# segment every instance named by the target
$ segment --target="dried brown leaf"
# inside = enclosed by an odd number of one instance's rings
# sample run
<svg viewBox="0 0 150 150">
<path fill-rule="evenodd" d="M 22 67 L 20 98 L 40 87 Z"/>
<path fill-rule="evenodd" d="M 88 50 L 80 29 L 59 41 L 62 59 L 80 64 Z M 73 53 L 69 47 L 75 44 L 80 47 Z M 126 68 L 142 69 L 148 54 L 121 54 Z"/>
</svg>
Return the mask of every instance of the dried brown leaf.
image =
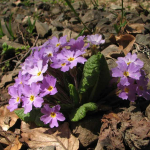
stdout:
<svg viewBox="0 0 150 150">
<path fill-rule="evenodd" d="M 22 146 L 22 142 L 21 144 L 19 140 L 18 139 L 18 135 L 13 142 L 14 143 L 12 143 L 3 150 L 20 150 Z"/>
<path fill-rule="evenodd" d="M 7 82 L 11 82 L 12 80 L 12 73 L 11 73 L 7 75 L 5 75 L 3 76 L 0 83 L 0 88 L 2 88 Z"/>
<path fill-rule="evenodd" d="M 56 150 L 77 150 L 79 147 L 79 142 L 77 138 L 72 135 L 67 122 L 63 123 L 62 125 L 57 128 L 55 133 L 53 129 L 45 128 L 38 128 L 30 129 L 30 125 L 22 121 L 21 127 L 21 131 L 23 132 L 21 135 L 23 140 L 27 143 L 30 148 L 44 147 L 53 145 L 54 146 L 56 147 Z"/>
<path fill-rule="evenodd" d="M 133 23 L 135 24 L 128 24 L 125 29 L 127 33 L 142 33 L 143 29 L 144 31 L 144 25 L 146 24 L 137 23 Z"/>
<path fill-rule="evenodd" d="M 6 131 L 15 124 L 18 118 L 18 117 L 14 112 L 10 112 L 7 108 L 7 105 L 0 107 L 0 125 L 4 131 Z"/>
<path fill-rule="evenodd" d="M 131 50 L 133 45 L 135 41 L 135 37 L 133 35 L 129 34 L 125 34 L 125 35 L 116 36 L 116 40 L 119 45 L 119 49 L 123 51 L 126 56 L 130 51 Z"/>
</svg>

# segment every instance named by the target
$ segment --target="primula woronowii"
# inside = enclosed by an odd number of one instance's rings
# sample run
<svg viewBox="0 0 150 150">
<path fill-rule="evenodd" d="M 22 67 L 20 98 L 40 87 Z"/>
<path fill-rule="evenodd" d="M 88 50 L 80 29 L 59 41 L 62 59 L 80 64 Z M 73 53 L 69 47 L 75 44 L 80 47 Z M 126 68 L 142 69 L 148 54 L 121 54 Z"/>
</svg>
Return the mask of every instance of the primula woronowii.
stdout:
<svg viewBox="0 0 150 150">
<path fill-rule="evenodd" d="M 102 39 L 102 35 L 96 34 L 94 35 L 88 35 L 87 37 L 87 41 L 88 41 L 93 45 L 99 45 L 105 43 L 105 40 Z"/>
<path fill-rule="evenodd" d="M 122 84 L 118 83 L 118 88 L 121 90 L 118 96 L 124 100 L 128 100 L 127 99 L 133 102 L 134 101 L 136 100 L 136 85 L 134 83 L 134 79 L 131 79 L 130 77 L 129 82 L 130 84 L 127 86 L 123 86 Z"/>
<path fill-rule="evenodd" d="M 68 36 L 63 36 L 62 38 L 61 36 L 59 40 L 57 37 L 53 37 L 51 40 L 51 42 L 50 42 L 52 46 L 56 48 L 56 52 L 57 50 L 58 52 L 59 48 L 62 48 L 67 45 L 67 42 L 66 37 Z"/>
<path fill-rule="evenodd" d="M 29 70 L 28 72 L 31 76 L 32 75 L 28 82 L 30 84 L 34 82 L 42 81 L 43 79 L 43 73 L 45 73 L 48 68 L 48 64 L 47 63 L 44 67 L 43 65 L 43 61 L 41 60 L 37 62 L 37 66 L 34 66 L 34 68 Z"/>
<path fill-rule="evenodd" d="M 20 84 L 18 87 L 14 87 L 14 86 L 9 87 L 8 92 L 11 96 L 11 99 L 9 101 L 9 105 L 7 107 L 11 112 L 18 108 L 19 103 L 20 105 L 21 100 L 21 96 L 22 92 L 20 86 Z"/>
<path fill-rule="evenodd" d="M 144 97 L 146 100 L 150 100 L 150 90 L 147 89 L 148 80 L 149 79 L 144 76 L 146 76 L 145 72 L 141 69 L 143 67 L 144 63 L 139 59 L 138 59 L 136 54 L 131 55 L 131 53 L 130 53 L 126 55 L 127 56 L 123 58 L 119 57 L 117 62 L 118 66 L 117 67 L 112 69 L 112 77 L 116 77 L 119 78 L 119 82 L 120 81 L 117 85 L 120 92 L 118 96 L 123 99 L 127 99 L 133 102 L 134 101 L 136 100 L 138 94 L 138 96 L 140 96 Z"/>
<path fill-rule="evenodd" d="M 147 89 L 148 80 L 149 79 L 144 76 L 146 75 L 144 71 L 145 70 L 141 70 L 141 74 L 142 74 L 139 80 L 136 81 L 136 90 L 138 95 L 143 97 L 147 100 L 150 100 L 150 90 Z"/>
<path fill-rule="evenodd" d="M 77 66 L 77 63 L 81 63 L 84 64 L 87 60 L 84 58 L 80 56 L 86 52 L 81 52 L 80 50 L 74 51 L 67 50 L 63 49 L 62 52 L 57 55 L 57 59 L 64 60 L 70 63 L 68 64 L 69 68 L 73 69 L 72 68 L 75 66 Z"/>
<path fill-rule="evenodd" d="M 44 124 L 48 124 L 49 123 L 50 128 L 56 127 L 60 126 L 58 124 L 58 121 L 64 121 L 65 119 L 65 118 L 62 113 L 58 112 L 60 111 L 60 105 L 57 105 L 51 108 L 50 108 L 48 104 L 44 105 L 44 106 L 41 110 L 41 112 L 45 115 L 41 116 L 40 120 L 44 122 Z"/>
<path fill-rule="evenodd" d="M 40 85 L 35 83 L 32 83 L 31 86 L 26 85 L 24 86 L 22 91 L 24 96 L 22 98 L 24 110 L 25 115 L 26 114 L 32 110 L 32 106 L 33 104 L 36 108 L 40 108 L 41 107 L 43 102 L 44 102 L 43 97 L 42 99 L 39 95 L 40 91 Z"/>
<path fill-rule="evenodd" d="M 59 69 L 63 72 L 69 71 L 69 64 L 71 63 L 65 60 L 54 59 L 56 58 L 52 59 L 53 63 L 50 65 L 51 67 L 56 69 L 61 68 Z"/>
<path fill-rule="evenodd" d="M 28 74 L 22 75 L 22 71 L 20 71 L 18 75 L 18 78 L 16 80 L 15 78 L 15 82 L 14 87 L 17 87 L 19 85 L 23 85 L 28 84 L 28 80 L 30 79 L 30 75 Z"/>
<path fill-rule="evenodd" d="M 41 87 L 41 92 L 40 96 L 43 97 L 49 94 L 49 95 L 53 95 L 57 93 L 57 90 L 55 86 L 56 84 L 56 78 L 55 78 L 52 76 L 46 75 L 48 76 L 45 76 L 42 82 Z"/>
<path fill-rule="evenodd" d="M 137 66 L 139 66 L 140 70 L 143 66 L 144 64 L 139 58 L 138 59 L 136 54 L 131 55 L 133 54 L 129 53 L 124 57 L 119 57 L 117 62 L 124 61 L 126 61 L 124 62 L 128 65 L 131 63 L 133 63 Z"/>
<path fill-rule="evenodd" d="M 50 59 L 52 62 L 52 57 L 53 59 L 54 55 L 56 55 L 55 48 L 53 47 L 49 47 L 47 48 L 42 48 L 44 49 L 43 56 L 47 57 L 49 61 Z"/>
<path fill-rule="evenodd" d="M 124 61 L 120 61 L 119 60 L 118 65 L 117 67 L 112 69 L 112 77 L 121 77 L 120 79 L 120 83 L 123 85 L 127 86 L 131 84 L 129 82 L 128 79 L 129 77 L 134 79 L 139 80 L 140 76 L 141 76 L 140 69 L 140 68 L 133 63 L 130 63 L 128 66 Z"/>
<path fill-rule="evenodd" d="M 85 46 L 84 40 L 83 40 L 85 36 L 81 36 L 79 37 L 75 40 L 76 39 L 71 39 L 69 43 L 68 42 L 68 46 L 70 46 L 70 50 L 81 50 L 83 53 L 85 50 L 86 49 L 89 47 L 89 42 L 85 47 L 84 44 Z"/>
</svg>

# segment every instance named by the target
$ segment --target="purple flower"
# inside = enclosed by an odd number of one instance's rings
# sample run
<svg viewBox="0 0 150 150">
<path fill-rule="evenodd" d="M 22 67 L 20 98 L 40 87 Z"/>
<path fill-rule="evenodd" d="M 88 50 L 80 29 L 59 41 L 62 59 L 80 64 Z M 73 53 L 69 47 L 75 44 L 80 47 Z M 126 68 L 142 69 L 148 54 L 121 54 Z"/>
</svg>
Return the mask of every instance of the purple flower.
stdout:
<svg viewBox="0 0 150 150">
<path fill-rule="evenodd" d="M 20 104 L 21 100 L 21 96 L 22 92 L 20 86 L 17 87 L 19 88 L 12 86 L 10 87 L 9 87 L 8 91 L 11 96 L 11 99 L 9 101 L 9 106 L 7 106 L 7 107 L 11 112 L 16 109 L 18 108 L 18 104 Z"/>
<path fill-rule="evenodd" d="M 53 60 L 53 63 L 50 65 L 51 67 L 56 69 L 61 68 L 60 70 L 63 72 L 69 71 L 69 64 L 71 64 L 67 61 L 63 60 L 59 60 L 55 59 L 55 62 L 53 58 Z"/>
<path fill-rule="evenodd" d="M 79 50 L 83 51 L 89 47 L 89 42 L 84 48 L 84 44 L 85 44 L 83 39 L 84 39 L 85 36 L 80 36 L 76 39 L 78 40 L 73 39 L 72 38 L 68 44 L 69 47 L 70 45 L 70 50 Z"/>
<path fill-rule="evenodd" d="M 150 80 L 144 76 L 146 75 L 143 69 L 142 71 L 141 69 L 141 73 L 142 75 L 139 80 L 136 81 L 137 85 L 137 86 L 136 90 L 138 95 L 143 97 L 147 100 L 150 100 L 150 90 L 147 89 L 148 80 Z"/>
<path fill-rule="evenodd" d="M 48 59 L 52 61 L 52 59 L 56 54 L 56 49 L 55 48 L 51 46 L 51 47 L 44 48 L 44 52 L 43 56 L 47 57 Z"/>
<path fill-rule="evenodd" d="M 136 100 L 136 85 L 134 84 L 134 80 L 133 79 L 129 79 L 130 84 L 127 86 L 123 86 L 122 84 L 118 83 L 118 85 L 117 85 L 120 90 L 121 90 L 118 96 L 124 100 L 128 100 L 127 99 L 133 102 Z"/>
<path fill-rule="evenodd" d="M 19 78 L 15 79 L 15 83 L 14 86 L 17 87 L 19 85 L 23 85 L 28 84 L 28 80 L 30 79 L 30 75 L 28 74 L 22 75 L 22 71 L 20 71 L 18 75 L 18 77 Z"/>
<path fill-rule="evenodd" d="M 48 65 L 47 64 L 43 66 L 43 61 L 41 60 L 37 62 L 37 66 L 34 66 L 34 68 L 29 70 L 28 73 L 32 75 L 28 82 L 30 84 L 34 82 L 41 81 L 43 80 L 43 73 L 45 73 L 48 67 Z"/>
<path fill-rule="evenodd" d="M 140 69 L 142 68 L 144 64 L 143 61 L 142 61 L 139 59 L 138 59 L 136 54 L 133 54 L 133 55 L 130 53 L 129 53 L 124 57 L 119 57 L 117 62 L 120 61 L 125 61 L 125 62 L 128 66 L 130 63 L 134 63 L 137 67 L 138 65 Z"/>
<path fill-rule="evenodd" d="M 58 52 L 59 48 L 61 48 L 67 45 L 67 42 L 66 37 L 68 36 L 62 36 L 64 37 L 60 37 L 59 41 L 57 37 L 53 37 L 51 40 L 51 45 L 55 47 L 57 50 Z"/>
<path fill-rule="evenodd" d="M 29 72 L 27 71 L 31 69 L 35 66 L 35 63 L 33 61 L 33 56 L 30 56 L 26 58 L 24 63 L 22 65 L 22 75 L 24 75 Z"/>
<path fill-rule="evenodd" d="M 22 98 L 23 102 L 24 112 L 25 114 L 31 111 L 32 109 L 32 103 L 35 107 L 39 108 L 41 107 L 43 102 L 44 102 L 43 98 L 42 98 L 39 96 L 38 96 L 40 92 L 40 85 L 35 83 L 32 83 L 31 86 L 25 85 L 22 91 L 24 96 Z"/>
<path fill-rule="evenodd" d="M 129 84 L 128 79 L 129 77 L 134 79 L 139 80 L 139 79 L 141 75 L 140 71 L 138 66 L 137 66 L 133 63 L 132 63 L 128 66 L 124 61 L 120 61 L 119 63 L 118 61 L 118 65 L 117 67 L 112 69 L 112 77 L 121 77 L 120 82 L 122 85 L 128 86 L 130 83 Z"/>
<path fill-rule="evenodd" d="M 44 124 L 48 124 L 49 122 L 50 128 L 56 127 L 60 126 L 58 124 L 58 120 L 60 121 L 64 121 L 65 119 L 65 118 L 62 113 L 58 112 L 60 111 L 60 105 L 57 105 L 51 108 L 50 108 L 48 104 L 44 105 L 44 106 L 41 110 L 41 112 L 45 115 L 41 116 L 40 120 L 44 122 Z"/>
<path fill-rule="evenodd" d="M 74 51 L 66 50 L 64 49 L 61 51 L 62 52 L 57 55 L 57 59 L 64 60 L 68 62 L 69 64 L 69 68 L 71 68 L 71 69 L 75 66 L 77 66 L 77 63 L 81 63 L 84 64 L 87 60 L 84 58 L 80 56 L 86 52 L 81 52 L 80 50 Z"/>
<path fill-rule="evenodd" d="M 45 75 L 43 82 L 42 80 L 41 88 L 41 92 L 40 96 L 43 97 L 49 94 L 52 95 L 56 94 L 57 92 L 57 90 L 55 86 L 56 84 L 56 78 L 55 78 L 52 76 L 47 75 L 46 77 Z"/>
<path fill-rule="evenodd" d="M 94 35 L 88 35 L 87 38 L 87 42 L 88 40 L 91 44 L 96 45 L 102 44 L 105 43 L 105 40 L 102 39 L 102 35 L 96 34 Z"/>
</svg>

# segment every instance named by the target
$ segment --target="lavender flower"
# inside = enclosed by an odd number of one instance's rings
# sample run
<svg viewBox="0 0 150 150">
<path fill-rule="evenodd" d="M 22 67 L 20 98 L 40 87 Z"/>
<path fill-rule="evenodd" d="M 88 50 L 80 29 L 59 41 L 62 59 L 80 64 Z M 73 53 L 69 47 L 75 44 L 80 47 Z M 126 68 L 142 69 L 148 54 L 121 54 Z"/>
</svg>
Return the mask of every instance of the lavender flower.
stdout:
<svg viewBox="0 0 150 150">
<path fill-rule="evenodd" d="M 57 49 L 56 51 L 60 50 L 58 49 L 61 48 L 67 45 L 67 42 L 66 37 L 68 36 L 62 36 L 64 37 L 60 37 L 59 41 L 57 37 L 53 37 L 51 40 L 51 45 Z"/>
<path fill-rule="evenodd" d="M 49 122 L 49 125 L 51 128 L 60 126 L 58 124 L 58 120 L 60 121 L 64 121 L 65 119 L 65 118 L 62 113 L 58 112 L 60 111 L 60 105 L 57 105 L 51 108 L 50 108 L 48 104 L 44 105 L 44 106 L 41 110 L 41 112 L 45 115 L 41 116 L 40 120 L 44 122 L 44 124 L 48 124 Z"/>
<path fill-rule="evenodd" d="M 30 84 L 34 82 L 41 81 L 43 80 L 43 73 L 45 73 L 48 67 L 47 63 L 44 67 L 43 65 L 43 61 L 41 60 L 37 62 L 37 66 L 34 66 L 34 68 L 29 70 L 28 73 L 32 75 L 28 82 Z"/>
<path fill-rule="evenodd" d="M 127 99 L 133 102 L 136 100 L 136 85 L 134 84 L 134 80 L 133 79 L 129 79 L 130 84 L 127 86 L 123 86 L 122 84 L 118 83 L 118 88 L 121 90 L 118 96 L 124 100 L 128 100 Z"/>
<path fill-rule="evenodd" d="M 87 41 L 88 41 L 93 45 L 97 45 L 105 43 L 105 40 L 102 39 L 102 35 L 96 34 L 94 35 L 88 35 L 87 37 Z"/>
<path fill-rule="evenodd" d="M 48 76 L 45 76 L 42 82 L 41 87 L 41 92 L 40 96 L 43 97 L 49 94 L 52 95 L 56 94 L 57 92 L 57 90 L 55 86 L 56 84 L 56 78 L 55 78 L 52 76 L 46 75 Z"/>
<path fill-rule="evenodd" d="M 138 59 L 136 54 L 133 54 L 133 55 L 130 53 L 129 53 L 124 57 L 119 57 L 117 62 L 122 61 L 126 61 L 124 62 L 128 65 L 131 63 L 133 63 L 137 66 L 139 66 L 139 68 L 142 68 L 144 64 L 140 59 Z"/>
<path fill-rule="evenodd" d="M 25 114 L 31 111 L 32 109 L 32 103 L 35 107 L 39 108 L 41 107 L 43 102 L 44 102 L 43 98 L 42 98 L 39 96 L 38 96 L 40 92 L 40 85 L 35 83 L 32 83 L 31 86 L 25 85 L 22 91 L 24 96 L 22 98 L 23 103 L 24 111 Z"/>
<path fill-rule="evenodd" d="M 68 44 L 69 47 L 70 45 L 70 50 L 81 50 L 82 52 L 89 47 L 89 42 L 85 47 L 84 44 L 85 44 L 83 39 L 84 39 L 85 36 L 80 36 L 76 39 L 78 40 L 73 39 L 72 38 Z"/>
<path fill-rule="evenodd" d="M 81 52 L 80 50 L 74 51 L 67 50 L 63 49 L 62 52 L 57 55 L 57 59 L 64 60 L 68 62 L 69 62 L 69 66 L 71 69 L 75 66 L 77 66 L 77 63 L 81 63 L 84 64 L 87 60 L 84 58 L 80 56 L 86 52 Z"/>
<path fill-rule="evenodd" d="M 136 81 L 137 85 L 136 90 L 138 95 L 143 97 L 147 100 L 150 100 L 150 90 L 147 89 L 148 80 L 149 79 L 144 76 L 146 75 L 144 71 L 145 70 L 141 70 L 141 73 L 142 75 L 139 80 Z"/>
<path fill-rule="evenodd" d="M 14 87 L 17 87 L 19 85 L 23 85 L 28 84 L 28 80 L 30 79 L 30 75 L 28 74 L 22 75 L 22 71 L 20 71 L 18 75 L 18 78 L 16 80 L 15 78 L 15 82 Z"/>
<path fill-rule="evenodd" d="M 20 104 L 21 100 L 21 96 L 22 92 L 20 86 L 17 87 L 19 88 L 12 86 L 10 87 L 9 87 L 8 91 L 11 96 L 11 99 L 9 101 L 9 106 L 7 107 L 11 112 L 16 109 L 17 109 L 19 104 Z"/>
<path fill-rule="evenodd" d="M 134 79 L 139 80 L 139 79 L 141 75 L 139 67 L 137 66 L 133 63 L 132 63 L 128 66 L 124 61 L 120 61 L 119 63 L 118 61 L 118 65 L 117 67 L 112 69 L 112 77 L 121 77 L 120 79 L 120 83 L 123 85 L 128 86 L 130 84 L 128 80 L 129 77 Z"/>
<path fill-rule="evenodd" d="M 51 66 L 51 67 L 56 69 L 61 68 L 60 70 L 63 72 L 69 71 L 69 65 L 70 63 L 69 62 L 65 60 L 53 59 L 52 58 L 53 62 L 50 66 Z"/>
</svg>

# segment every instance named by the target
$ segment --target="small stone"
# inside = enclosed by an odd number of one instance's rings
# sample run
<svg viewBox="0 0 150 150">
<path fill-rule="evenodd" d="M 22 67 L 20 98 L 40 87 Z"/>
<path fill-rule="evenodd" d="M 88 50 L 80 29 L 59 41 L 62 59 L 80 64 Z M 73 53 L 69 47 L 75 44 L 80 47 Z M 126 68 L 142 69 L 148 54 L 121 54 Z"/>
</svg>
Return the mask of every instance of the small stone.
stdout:
<svg viewBox="0 0 150 150">
<path fill-rule="evenodd" d="M 49 25 L 47 23 L 43 23 L 39 21 L 36 21 L 35 25 L 36 27 L 37 33 L 38 33 L 40 37 L 45 37 L 46 33 L 47 35 L 50 30 Z"/>
<path fill-rule="evenodd" d="M 136 42 L 143 45 L 147 45 L 150 46 L 150 35 L 148 34 L 145 35 L 141 34 L 137 34 L 136 37 Z"/>
<path fill-rule="evenodd" d="M 67 40 L 69 40 L 73 38 L 76 38 L 78 35 L 79 34 L 67 28 L 63 31 L 63 36 L 67 35 Z"/>
<path fill-rule="evenodd" d="M 52 14 L 57 15 L 61 12 L 61 9 L 58 7 L 56 7 L 52 9 L 51 12 Z"/>
<path fill-rule="evenodd" d="M 85 23 L 90 22 L 94 20 L 100 20 L 101 18 L 101 12 L 97 10 L 89 10 L 89 12 L 88 10 L 82 18 L 81 16 L 81 20 Z"/>
</svg>

